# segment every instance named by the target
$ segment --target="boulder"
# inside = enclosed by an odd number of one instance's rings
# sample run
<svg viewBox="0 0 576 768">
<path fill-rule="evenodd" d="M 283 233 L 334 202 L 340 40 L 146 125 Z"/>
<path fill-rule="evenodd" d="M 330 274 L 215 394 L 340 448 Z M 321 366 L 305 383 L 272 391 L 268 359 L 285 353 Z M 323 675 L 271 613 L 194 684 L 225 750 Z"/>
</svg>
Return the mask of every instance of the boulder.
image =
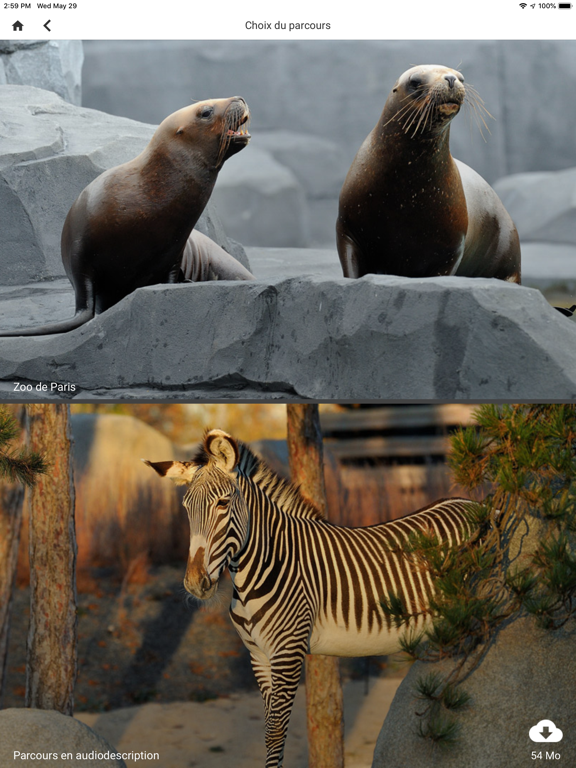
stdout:
<svg viewBox="0 0 576 768">
<path fill-rule="evenodd" d="M 449 662 L 434 664 L 415 663 L 398 689 L 377 741 L 372 768 L 524 768 L 532 763 L 532 751 L 561 753 L 561 764 L 576 765 L 576 743 L 572 731 L 576 716 L 573 669 L 576 646 L 576 631 L 574 627 L 554 632 L 537 629 L 531 619 L 521 618 L 512 622 L 498 633 L 481 663 L 462 684 L 462 688 L 472 697 L 471 706 L 457 716 L 461 726 L 461 736 L 452 749 L 430 749 L 430 745 L 416 734 L 419 718 L 414 714 L 423 703 L 415 699 L 414 684 L 421 675 L 437 671 L 444 675 L 451 669 Z M 528 733 L 543 720 L 550 720 L 565 734 L 561 742 L 532 741 Z"/>
<path fill-rule="evenodd" d="M 78 40 L 50 40 L 24 41 L 2 40 L 0 44 L 0 84 L 28 85 L 55 92 L 68 102 L 77 105 L 81 104 L 82 67 L 84 58 L 82 42 Z"/>
<path fill-rule="evenodd" d="M 576 245 L 576 168 L 570 168 L 562 171 L 516 174 L 500 179 L 494 187 L 515 223 L 522 241 L 536 241 Z"/>
<path fill-rule="evenodd" d="M 213 192 L 212 199 L 226 223 L 227 231 L 236 239 L 247 245 L 277 247 L 301 247 L 308 244 L 309 237 L 308 214 L 304 190 L 292 172 L 274 159 L 270 153 L 250 147 L 245 151 L 231 158 L 221 170 Z"/>
<path fill-rule="evenodd" d="M 576 650 L 576 623 L 572 620 L 559 630 L 538 629 L 533 618 L 520 614 L 505 621 L 488 644 L 479 664 L 468 668 L 460 687 L 471 697 L 470 705 L 455 716 L 460 728 L 457 742 L 449 749 L 431 749 L 430 743 L 416 734 L 420 720 L 416 713 L 426 705 L 415 697 L 414 689 L 417 679 L 436 672 L 443 678 L 454 668 L 455 660 L 447 660 L 437 663 L 416 662 L 398 689 L 377 740 L 372 768 L 525 768 L 533 759 L 533 753 L 542 751 L 544 763 L 546 752 L 553 752 L 552 760 L 561 760 L 563 765 L 576 765 L 576 741 L 571 733 L 576 717 L 576 701 L 574 697 L 574 654 Z M 534 551 L 543 530 L 543 521 L 527 516 L 511 536 L 505 567 L 512 572 L 525 565 L 526 555 Z M 543 721 L 551 721 L 548 740 L 541 735 Z"/>
<path fill-rule="evenodd" d="M 5 85 L 0 88 L 0 228 L 3 236 L 0 245 L 0 285 L 13 285 L 65 275 L 60 253 L 60 239 L 62 227 L 70 206 L 85 186 L 106 169 L 130 160 L 143 150 L 155 130 L 153 126 L 71 105 L 54 93 L 27 86 Z M 213 207 L 209 204 L 197 225 L 198 229 L 214 239 L 247 266 L 242 248 L 228 241 Z"/>
<path fill-rule="evenodd" d="M 316 400 L 398 399 L 407 400 L 573 399 L 576 395 L 576 324 L 552 308 L 538 291 L 496 280 L 447 277 L 415 279 L 387 276 L 369 276 L 356 280 L 303 276 L 280 281 L 226 282 L 152 286 L 139 289 L 79 329 L 55 336 L 0 339 L 0 368 L 4 398 L 89 397 L 137 396 L 144 398 L 308 398 Z M 14 383 L 25 382 L 31 389 L 15 392 Z M 48 390 L 35 390 L 36 383 L 43 383 Z"/>
<path fill-rule="evenodd" d="M 66 716 L 54 711 L 35 709 L 13 708 L 0 710 L 0 766 L 18 765 L 24 768 L 53 768 L 57 765 L 65 765 L 69 768 L 127 768 L 123 759 L 109 756 L 117 754 L 107 741 L 86 725 L 72 717 Z M 79 759 L 75 758 L 79 753 L 89 757 Z M 21 754 L 28 754 L 29 758 L 22 758 Z M 67 757 L 71 753 L 73 757 Z"/>
</svg>

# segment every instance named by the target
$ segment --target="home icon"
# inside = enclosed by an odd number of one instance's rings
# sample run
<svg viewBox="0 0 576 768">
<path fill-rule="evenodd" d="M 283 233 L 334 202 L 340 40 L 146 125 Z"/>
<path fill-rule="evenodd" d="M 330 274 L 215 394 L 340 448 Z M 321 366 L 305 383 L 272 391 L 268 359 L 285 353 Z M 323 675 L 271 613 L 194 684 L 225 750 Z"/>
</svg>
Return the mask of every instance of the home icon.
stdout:
<svg viewBox="0 0 576 768">
<path fill-rule="evenodd" d="M 18 21 L 12 25 L 13 31 L 20 31 L 20 33 L 23 29 L 23 24 L 20 22 Z"/>
</svg>

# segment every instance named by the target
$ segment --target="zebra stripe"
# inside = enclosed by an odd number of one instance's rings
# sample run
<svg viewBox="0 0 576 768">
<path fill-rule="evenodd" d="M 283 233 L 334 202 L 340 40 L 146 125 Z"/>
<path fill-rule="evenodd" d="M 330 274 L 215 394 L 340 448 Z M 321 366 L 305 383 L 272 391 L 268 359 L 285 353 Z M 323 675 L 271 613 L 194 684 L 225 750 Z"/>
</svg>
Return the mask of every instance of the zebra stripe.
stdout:
<svg viewBox="0 0 576 768">
<path fill-rule="evenodd" d="M 401 548 L 412 532 L 434 533 L 439 542 L 460 543 L 473 533 L 469 515 L 475 503 L 465 499 L 442 500 L 399 520 L 363 528 L 348 528 L 332 525 L 288 483 L 277 476 L 245 446 L 218 429 L 210 431 L 193 462 L 151 465 L 160 473 L 190 486 L 183 500 L 190 519 L 191 542 L 185 587 L 200 599 L 213 595 L 224 567 L 229 567 L 234 588 L 230 609 L 231 620 L 251 655 L 252 666 L 265 703 L 266 768 L 281 767 L 289 718 L 305 653 L 353 656 L 386 654 L 398 651 L 401 632 L 384 613 L 380 603 L 391 594 L 399 595 L 413 619 L 411 626 L 422 629 L 428 619 L 425 610 L 434 588 L 430 574 L 422 570 L 415 557 L 406 556 Z"/>
</svg>

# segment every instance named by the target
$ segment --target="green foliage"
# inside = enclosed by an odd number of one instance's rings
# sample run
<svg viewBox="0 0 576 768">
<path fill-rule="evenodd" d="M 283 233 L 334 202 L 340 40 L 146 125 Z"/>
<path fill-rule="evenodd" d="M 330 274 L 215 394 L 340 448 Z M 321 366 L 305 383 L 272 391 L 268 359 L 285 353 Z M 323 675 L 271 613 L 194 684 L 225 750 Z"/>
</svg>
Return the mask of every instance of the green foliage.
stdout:
<svg viewBox="0 0 576 768">
<path fill-rule="evenodd" d="M 455 659 L 452 670 L 445 678 L 434 672 L 416 683 L 416 695 L 429 703 L 420 715 L 419 735 L 436 745 L 451 746 L 458 741 L 459 725 L 453 714 L 469 705 L 469 696 L 458 687 L 462 678 L 479 662 L 490 638 L 505 619 L 522 614 L 532 616 L 538 625 L 553 631 L 573 619 L 576 609 L 576 406 L 568 404 L 539 404 L 535 405 L 481 405 L 475 413 L 476 426 L 462 429 L 453 436 L 449 461 L 456 483 L 485 498 L 469 512 L 470 537 L 460 545 L 450 546 L 426 531 L 409 537 L 402 549 L 404 557 L 430 575 L 435 590 L 425 610 L 429 619 L 420 638 L 411 631 L 412 616 L 402 609 L 402 603 L 391 594 L 387 602 L 395 625 L 407 627 L 402 647 L 414 658 L 432 662 L 447 658 Z M 528 535 L 519 558 L 515 559 L 519 531 Z"/>
<path fill-rule="evenodd" d="M 413 629 L 410 629 L 403 634 L 399 639 L 400 646 L 402 651 L 414 659 L 418 658 L 419 652 L 422 646 L 425 632 L 423 630 L 418 632 Z"/>
<path fill-rule="evenodd" d="M 43 457 L 38 452 L 30 452 L 23 448 L 11 448 L 8 444 L 18 437 L 20 433 L 20 428 L 16 421 L 5 407 L 0 407 L 0 475 L 13 482 L 17 481 L 29 486 L 33 485 L 38 475 L 47 473 L 48 467 Z"/>
<path fill-rule="evenodd" d="M 465 709 L 470 705 L 471 699 L 470 695 L 464 690 L 457 685 L 447 684 L 444 688 L 443 693 L 442 702 L 446 708 L 455 711 Z"/>
<path fill-rule="evenodd" d="M 461 729 L 461 725 L 454 716 L 441 712 L 434 712 L 430 717 L 420 720 L 417 733 L 420 737 L 429 741 L 434 747 L 438 747 L 442 749 L 452 749 L 458 742 Z"/>
<path fill-rule="evenodd" d="M 409 623 L 413 619 L 413 615 L 408 613 L 403 600 L 401 596 L 394 594 L 396 593 L 389 592 L 388 598 L 383 598 L 381 602 L 382 609 L 386 617 L 398 628 L 399 628 Z"/>
<path fill-rule="evenodd" d="M 416 691 L 419 698 L 435 701 L 439 700 L 443 684 L 443 678 L 441 674 L 437 672 L 432 672 L 427 675 L 417 680 L 415 687 Z"/>
</svg>

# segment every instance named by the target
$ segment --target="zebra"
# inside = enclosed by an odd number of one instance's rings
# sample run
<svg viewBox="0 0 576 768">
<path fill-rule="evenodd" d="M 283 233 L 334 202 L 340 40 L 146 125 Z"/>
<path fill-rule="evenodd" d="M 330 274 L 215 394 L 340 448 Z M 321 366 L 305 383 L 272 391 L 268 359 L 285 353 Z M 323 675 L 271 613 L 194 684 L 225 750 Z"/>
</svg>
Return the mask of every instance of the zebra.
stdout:
<svg viewBox="0 0 576 768">
<path fill-rule="evenodd" d="M 434 588 L 430 576 L 399 552 L 411 532 L 434 532 L 439 541 L 458 544 L 472 534 L 471 501 L 459 498 L 439 501 L 402 519 L 362 528 L 334 526 L 289 483 L 277 475 L 245 445 L 223 431 L 216 429 L 207 432 L 192 462 L 169 461 L 155 463 L 143 460 L 160 475 L 189 486 L 183 501 L 190 520 L 190 546 L 184 586 L 189 593 L 204 600 L 213 596 L 226 566 L 234 583 L 229 616 L 249 652 L 253 670 L 264 701 L 265 716 L 266 768 L 279 768 L 282 764 L 288 724 L 306 653 L 357 657 L 398 652 L 401 631 L 382 609 L 382 600 L 392 594 L 400 596 L 414 618 L 414 627 L 425 624 L 425 605 Z"/>
</svg>

